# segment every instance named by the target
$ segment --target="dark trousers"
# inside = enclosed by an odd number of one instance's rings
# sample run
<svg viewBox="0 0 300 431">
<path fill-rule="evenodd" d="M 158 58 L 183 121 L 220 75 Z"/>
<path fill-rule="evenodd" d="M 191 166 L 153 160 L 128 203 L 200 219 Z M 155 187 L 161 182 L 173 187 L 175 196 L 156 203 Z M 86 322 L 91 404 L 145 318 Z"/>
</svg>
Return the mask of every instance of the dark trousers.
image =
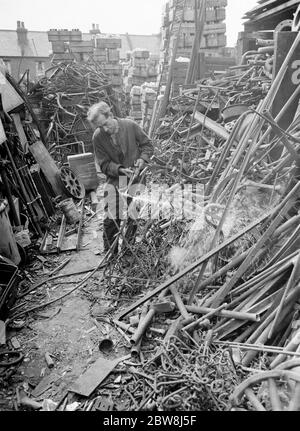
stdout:
<svg viewBox="0 0 300 431">
<path fill-rule="evenodd" d="M 124 206 L 124 202 L 116 187 L 113 194 L 112 191 L 111 186 L 109 191 L 105 190 L 104 193 L 105 204 L 104 209 L 103 233 L 104 251 L 107 252 L 113 243 L 120 229 L 122 218 L 122 213 Z M 123 250 L 126 252 L 130 251 L 127 243 L 131 245 L 134 243 L 135 234 L 137 229 L 137 224 L 135 220 L 129 217 L 125 220 L 127 224 L 124 236 L 125 238 Z M 118 252 L 118 243 L 116 243 L 113 252 L 115 256 Z M 129 206 L 132 200 L 131 198 L 127 198 L 127 206 Z"/>
</svg>

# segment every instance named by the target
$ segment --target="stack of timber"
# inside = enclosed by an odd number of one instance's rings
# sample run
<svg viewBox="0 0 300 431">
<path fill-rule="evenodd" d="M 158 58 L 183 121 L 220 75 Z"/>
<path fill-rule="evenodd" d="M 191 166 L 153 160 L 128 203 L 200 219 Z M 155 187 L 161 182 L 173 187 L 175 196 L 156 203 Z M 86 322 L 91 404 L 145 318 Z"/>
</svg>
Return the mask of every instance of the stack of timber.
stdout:
<svg viewBox="0 0 300 431">
<path fill-rule="evenodd" d="M 136 120 L 142 124 L 149 122 L 152 114 L 155 100 L 155 95 L 152 94 L 152 88 L 156 87 L 158 68 L 158 58 L 151 55 L 150 51 L 139 49 L 135 49 L 128 55 L 129 61 L 123 64 L 123 88 L 126 95 L 127 93 L 130 106 L 129 116 Z"/>
<path fill-rule="evenodd" d="M 142 91 L 140 86 L 139 86 L 134 85 L 131 89 L 130 94 L 130 110 L 129 114 L 131 118 L 138 122 L 142 121 L 142 99 L 141 101 L 142 95 Z"/>
<path fill-rule="evenodd" d="M 69 30 L 65 29 L 50 29 L 48 32 L 48 39 L 52 46 L 52 50 L 53 54 L 51 58 L 51 62 L 55 64 L 62 61 L 67 62 L 73 62 L 76 58 L 82 61 L 87 61 L 89 53 L 93 52 L 93 47 L 92 43 L 88 42 L 87 45 L 82 39 L 82 32 L 78 29 Z M 83 45 L 85 49 L 82 49 Z M 71 47 L 75 49 L 73 51 Z"/>
<path fill-rule="evenodd" d="M 226 26 L 224 22 L 226 17 L 226 12 L 227 0 L 206 0 L 205 22 L 200 43 L 200 51 L 205 53 L 210 56 L 213 55 L 222 54 L 223 50 L 226 45 Z M 177 57 L 183 57 L 190 58 L 195 37 L 197 25 L 201 24 L 198 20 L 198 12 L 201 6 L 199 0 L 195 10 L 195 0 L 185 0 L 183 7 L 183 18 L 180 30 L 177 51 Z M 163 15 L 162 26 L 161 60 L 162 62 L 165 55 L 164 51 L 167 49 L 169 58 L 171 57 L 173 48 L 177 43 L 172 26 L 176 16 L 178 7 L 175 0 L 166 3 Z M 169 45 L 168 40 L 173 37 L 173 42 Z"/>
<path fill-rule="evenodd" d="M 125 75 L 128 76 L 127 82 L 125 84 L 141 86 L 145 82 L 155 82 L 157 78 L 157 68 L 158 60 L 155 56 L 151 56 L 151 53 L 147 50 L 140 49 L 136 49 L 131 52 L 129 61 L 126 67 L 127 71 Z"/>
<path fill-rule="evenodd" d="M 120 57 L 121 39 L 116 37 L 102 37 L 98 36 L 95 40 L 96 45 L 94 53 L 94 59 L 102 64 L 103 69 L 105 73 L 110 78 L 113 87 L 120 91 L 122 87 L 122 67 L 120 63 Z"/>
<path fill-rule="evenodd" d="M 141 86 L 142 94 L 141 100 L 142 116 L 142 126 L 146 132 L 147 131 L 148 131 L 153 113 L 153 111 L 156 99 L 157 93 L 157 87 L 156 83 L 150 82 L 146 82 Z"/>
</svg>

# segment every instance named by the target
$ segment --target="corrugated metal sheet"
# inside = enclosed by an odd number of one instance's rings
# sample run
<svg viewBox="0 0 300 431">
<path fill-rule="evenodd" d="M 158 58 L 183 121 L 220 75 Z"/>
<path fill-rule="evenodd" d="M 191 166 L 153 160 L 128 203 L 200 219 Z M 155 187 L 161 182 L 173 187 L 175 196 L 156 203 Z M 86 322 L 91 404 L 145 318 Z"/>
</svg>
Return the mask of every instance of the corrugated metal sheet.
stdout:
<svg viewBox="0 0 300 431">
<path fill-rule="evenodd" d="M 254 8 L 247 12 L 243 18 L 250 20 L 248 21 L 254 20 L 256 21 L 271 15 L 279 13 L 285 10 L 295 10 L 299 4 L 299 0 L 258 0 L 258 5 L 254 7 Z"/>
</svg>

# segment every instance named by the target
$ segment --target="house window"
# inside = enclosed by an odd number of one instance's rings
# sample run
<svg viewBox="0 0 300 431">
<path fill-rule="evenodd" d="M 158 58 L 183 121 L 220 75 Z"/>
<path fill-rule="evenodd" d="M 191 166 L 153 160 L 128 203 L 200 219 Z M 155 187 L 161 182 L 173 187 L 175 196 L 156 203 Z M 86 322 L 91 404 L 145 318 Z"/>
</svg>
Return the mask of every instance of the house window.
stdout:
<svg viewBox="0 0 300 431">
<path fill-rule="evenodd" d="M 3 60 L 4 62 L 4 64 L 9 74 L 11 75 L 11 62 L 8 60 Z"/>
<path fill-rule="evenodd" d="M 44 75 L 45 71 L 45 62 L 41 61 L 37 61 L 39 62 L 36 62 L 36 72 L 37 76 Z"/>
</svg>

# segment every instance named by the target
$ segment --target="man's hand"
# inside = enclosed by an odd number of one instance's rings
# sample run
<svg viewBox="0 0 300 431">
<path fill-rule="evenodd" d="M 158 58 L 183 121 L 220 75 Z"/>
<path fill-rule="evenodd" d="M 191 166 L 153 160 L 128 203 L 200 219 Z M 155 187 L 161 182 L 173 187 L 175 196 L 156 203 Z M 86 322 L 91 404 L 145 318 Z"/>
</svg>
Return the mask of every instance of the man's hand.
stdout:
<svg viewBox="0 0 300 431">
<path fill-rule="evenodd" d="M 131 169 L 127 168 L 119 168 L 119 172 L 121 175 L 125 175 L 130 178 L 133 175 L 133 171 Z"/>
<path fill-rule="evenodd" d="M 140 158 L 140 159 L 137 160 L 135 164 L 135 167 L 138 168 L 139 172 L 143 169 L 145 165 L 145 161 L 144 160 Z"/>
</svg>

